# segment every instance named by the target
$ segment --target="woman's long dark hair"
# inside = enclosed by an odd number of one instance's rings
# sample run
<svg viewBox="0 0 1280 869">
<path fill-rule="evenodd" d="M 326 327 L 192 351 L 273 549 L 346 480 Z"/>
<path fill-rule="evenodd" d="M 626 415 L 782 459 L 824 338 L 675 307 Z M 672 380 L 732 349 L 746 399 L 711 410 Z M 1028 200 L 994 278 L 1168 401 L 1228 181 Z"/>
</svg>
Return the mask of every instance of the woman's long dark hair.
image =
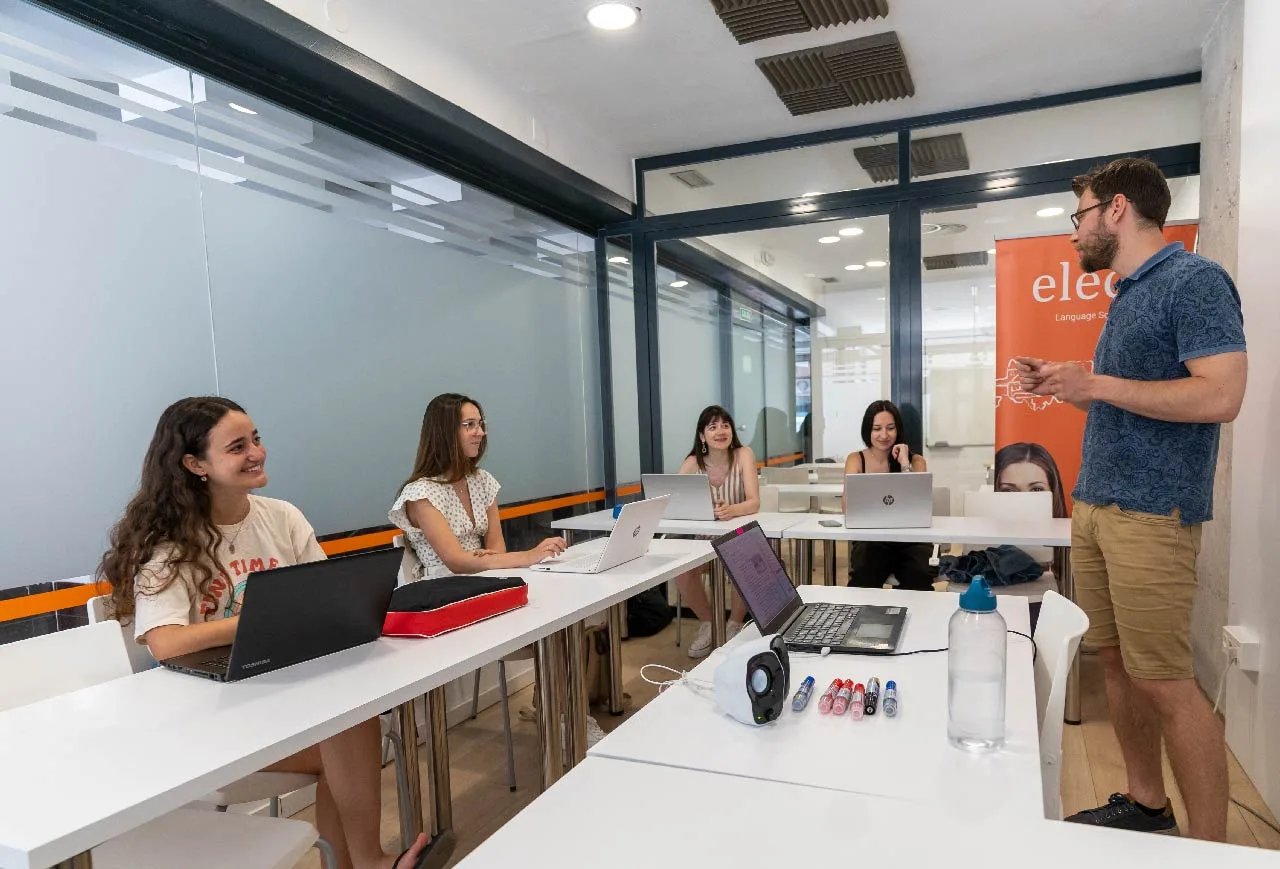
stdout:
<svg viewBox="0 0 1280 869">
<path fill-rule="evenodd" d="M 871 434 L 875 418 L 880 413 L 887 412 L 892 415 L 895 427 L 895 441 L 890 450 L 900 444 L 907 444 L 907 440 L 902 417 L 900 410 L 889 400 L 878 400 L 871 403 L 867 408 L 861 426 L 861 436 L 867 447 L 871 448 Z M 890 456 L 889 472 L 900 472 L 900 466 Z M 908 463 L 913 456 L 908 444 Z"/>
<path fill-rule="evenodd" d="M 199 591 L 204 594 L 218 567 L 216 549 L 223 539 L 213 520 L 208 485 L 184 466 L 183 457 L 188 454 L 204 459 L 208 452 L 210 432 L 228 412 L 245 412 L 238 404 L 226 398 L 209 396 L 184 398 L 170 405 L 161 415 L 143 462 L 139 489 L 110 533 L 109 546 L 97 569 L 97 579 L 110 582 L 115 616 L 124 618 L 134 613 L 136 577 L 161 546 L 167 548 L 168 578 L 159 585 L 148 585 L 142 593 L 155 594 L 167 588 L 176 578 L 178 567 L 193 570 Z"/>
<path fill-rule="evenodd" d="M 736 426 L 731 415 L 725 408 L 715 405 L 705 407 L 698 417 L 693 444 L 688 456 L 696 459 L 699 469 L 705 473 L 706 469 L 705 454 L 700 436 L 704 432 L 705 428 L 714 422 L 723 422 L 728 424 L 732 430 L 732 439 L 729 449 L 732 458 L 737 456 L 737 450 L 743 446 L 739 438 Z"/>
<path fill-rule="evenodd" d="M 467 457 L 463 450 L 459 432 L 464 404 L 475 405 L 483 420 L 484 413 L 480 403 L 465 395 L 454 393 L 446 393 L 434 397 L 428 404 L 424 414 L 413 472 L 401 487 L 421 478 L 425 478 L 450 483 L 463 479 L 476 471 L 487 447 L 487 436 L 482 440 L 479 452 L 474 459 Z"/>
<path fill-rule="evenodd" d="M 994 485 L 999 489 L 1001 477 L 1006 469 L 1012 465 L 1029 462 L 1041 468 L 1046 474 L 1052 496 L 1054 518 L 1067 518 L 1065 496 L 1059 471 L 1055 461 L 1050 453 L 1041 444 L 1028 442 L 1019 442 L 1007 445 L 996 452 Z"/>
</svg>

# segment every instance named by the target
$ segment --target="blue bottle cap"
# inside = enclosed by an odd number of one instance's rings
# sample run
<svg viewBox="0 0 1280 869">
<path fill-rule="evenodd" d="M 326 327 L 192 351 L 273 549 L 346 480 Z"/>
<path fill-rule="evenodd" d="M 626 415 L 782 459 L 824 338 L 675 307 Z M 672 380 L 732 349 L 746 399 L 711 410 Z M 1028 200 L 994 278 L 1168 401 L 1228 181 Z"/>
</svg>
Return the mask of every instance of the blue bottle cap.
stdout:
<svg viewBox="0 0 1280 869">
<path fill-rule="evenodd" d="M 619 517 L 624 505 L 620 504 L 616 504 L 613 509 L 613 517 L 615 520 Z"/>
<path fill-rule="evenodd" d="M 971 582 L 968 589 L 960 595 L 960 607 L 966 611 L 977 612 L 988 612 L 996 610 L 996 597 L 990 589 L 982 576 L 975 576 Z"/>
<path fill-rule="evenodd" d="M 888 680 L 885 685 L 885 691 L 892 690 L 896 690 L 896 681 L 892 680 Z"/>
</svg>

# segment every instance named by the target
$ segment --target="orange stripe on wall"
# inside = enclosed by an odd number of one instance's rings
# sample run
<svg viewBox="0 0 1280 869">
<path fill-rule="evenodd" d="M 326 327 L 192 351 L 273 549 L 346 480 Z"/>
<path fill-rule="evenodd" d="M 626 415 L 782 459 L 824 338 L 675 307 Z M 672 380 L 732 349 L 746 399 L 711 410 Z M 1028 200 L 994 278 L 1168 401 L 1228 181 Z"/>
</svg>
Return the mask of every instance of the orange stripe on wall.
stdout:
<svg viewBox="0 0 1280 869">
<path fill-rule="evenodd" d="M 605 494 L 603 490 L 594 491 L 505 508 L 500 508 L 499 512 L 500 518 L 504 520 L 526 516 L 561 508 L 605 500 Z"/>
<path fill-rule="evenodd" d="M 641 494 L 643 490 L 641 483 L 636 483 L 618 487 L 617 494 L 620 497 L 624 497 L 636 494 Z"/>
<path fill-rule="evenodd" d="M 391 545 L 393 539 L 402 532 L 397 528 L 342 538 L 333 539 L 321 542 L 320 546 L 327 556 L 330 556 Z"/>
<path fill-rule="evenodd" d="M 110 584 L 103 582 L 70 588 L 62 589 L 0 601 L 0 622 L 72 608 L 85 605 L 92 597 L 110 593 Z"/>
<path fill-rule="evenodd" d="M 762 468 L 766 466 L 774 466 L 796 461 L 803 459 L 804 453 L 796 453 L 790 455 L 771 458 L 764 462 L 756 462 L 757 468 Z"/>
</svg>

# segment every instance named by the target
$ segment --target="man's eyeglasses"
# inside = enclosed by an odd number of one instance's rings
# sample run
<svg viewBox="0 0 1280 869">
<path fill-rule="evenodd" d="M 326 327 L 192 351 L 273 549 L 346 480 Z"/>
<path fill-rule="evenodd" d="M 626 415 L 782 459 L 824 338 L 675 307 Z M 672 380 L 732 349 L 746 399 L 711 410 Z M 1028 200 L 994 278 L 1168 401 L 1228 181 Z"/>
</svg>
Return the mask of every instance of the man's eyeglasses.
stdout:
<svg viewBox="0 0 1280 869">
<path fill-rule="evenodd" d="M 461 424 L 462 429 L 467 432 L 473 432 L 477 430 L 487 432 L 487 423 L 483 420 L 464 420 Z"/>
<path fill-rule="evenodd" d="M 1082 216 L 1093 210 L 1104 207 L 1110 204 L 1115 197 L 1113 196 L 1092 206 L 1087 207 L 1076 212 L 1070 215 L 1070 219 L 1074 229 L 1078 230 L 1080 226 Z"/>
</svg>

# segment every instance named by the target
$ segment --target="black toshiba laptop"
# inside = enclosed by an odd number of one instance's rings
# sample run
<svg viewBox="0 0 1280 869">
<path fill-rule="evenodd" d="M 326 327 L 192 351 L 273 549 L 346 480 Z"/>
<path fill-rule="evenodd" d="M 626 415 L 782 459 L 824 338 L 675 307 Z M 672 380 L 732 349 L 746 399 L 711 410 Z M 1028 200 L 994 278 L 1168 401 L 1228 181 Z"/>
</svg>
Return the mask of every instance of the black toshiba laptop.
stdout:
<svg viewBox="0 0 1280 869">
<path fill-rule="evenodd" d="M 246 579 L 239 620 L 233 645 L 216 647 L 162 661 L 162 667 L 222 682 L 238 681 L 367 643 L 380 637 L 396 583 L 403 551 L 391 549 L 254 572 Z"/>
<path fill-rule="evenodd" d="M 907 608 L 827 603 L 804 604 L 787 575 L 784 566 L 755 521 L 711 541 L 730 578 L 747 605 L 763 636 L 780 634 L 789 650 L 819 652 L 826 648 L 833 653 L 860 654 L 890 654 L 896 649 L 905 625 Z"/>
</svg>

